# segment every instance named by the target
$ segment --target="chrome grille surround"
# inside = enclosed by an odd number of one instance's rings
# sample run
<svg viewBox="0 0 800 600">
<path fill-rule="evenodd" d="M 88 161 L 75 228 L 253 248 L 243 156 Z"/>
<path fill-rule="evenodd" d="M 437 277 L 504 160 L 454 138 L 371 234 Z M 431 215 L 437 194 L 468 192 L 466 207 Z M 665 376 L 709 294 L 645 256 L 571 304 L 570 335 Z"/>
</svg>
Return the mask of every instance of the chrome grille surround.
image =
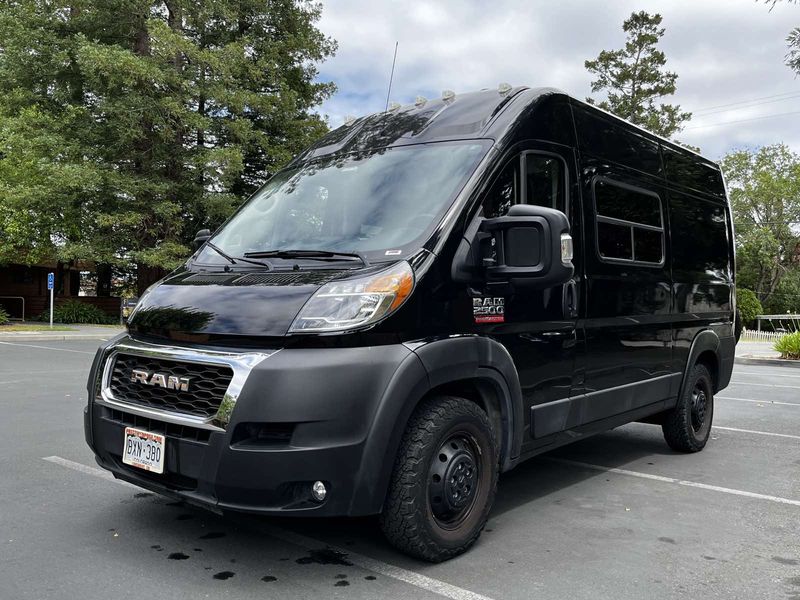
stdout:
<svg viewBox="0 0 800 600">
<path fill-rule="evenodd" d="M 243 352 L 210 350 L 157 344 L 135 340 L 129 336 L 125 336 L 106 352 L 101 380 L 100 394 L 94 399 L 97 403 L 129 413 L 166 422 L 216 431 L 224 431 L 230 420 L 231 414 L 250 371 L 263 360 L 276 353 L 279 349 L 273 349 Z M 161 408 L 129 402 L 115 396 L 111 386 L 114 367 L 118 355 L 137 356 L 146 360 L 151 359 L 194 364 L 201 366 L 229 367 L 233 374 L 215 413 L 209 416 L 166 410 Z"/>
</svg>

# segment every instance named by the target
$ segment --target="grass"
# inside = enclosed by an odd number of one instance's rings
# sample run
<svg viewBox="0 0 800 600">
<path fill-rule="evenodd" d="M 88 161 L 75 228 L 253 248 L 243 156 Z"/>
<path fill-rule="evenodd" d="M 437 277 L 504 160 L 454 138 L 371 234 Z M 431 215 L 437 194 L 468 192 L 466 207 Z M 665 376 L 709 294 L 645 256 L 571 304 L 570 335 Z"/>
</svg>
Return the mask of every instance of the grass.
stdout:
<svg viewBox="0 0 800 600">
<path fill-rule="evenodd" d="M 54 325 L 51 329 L 49 324 L 39 324 L 17 323 L 12 324 L 0 325 L 0 333 L 47 331 L 75 331 L 75 328 L 64 325 Z"/>
</svg>

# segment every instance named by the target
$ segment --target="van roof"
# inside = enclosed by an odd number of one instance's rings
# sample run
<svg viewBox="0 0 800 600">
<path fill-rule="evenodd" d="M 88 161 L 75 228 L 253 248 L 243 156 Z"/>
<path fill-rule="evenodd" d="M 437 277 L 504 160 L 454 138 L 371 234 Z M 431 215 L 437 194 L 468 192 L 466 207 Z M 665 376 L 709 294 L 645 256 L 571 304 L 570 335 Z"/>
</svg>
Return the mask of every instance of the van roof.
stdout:
<svg viewBox="0 0 800 600">
<path fill-rule="evenodd" d="M 572 96 L 559 89 L 546 87 L 534 88 L 519 86 L 506 91 L 485 90 L 455 95 L 451 98 L 426 100 L 361 117 L 332 130 L 299 156 L 292 162 L 301 162 L 321 156 L 343 152 L 367 151 L 384 147 L 436 141 L 488 138 L 499 139 L 532 105 L 540 103 L 546 98 L 561 97 L 614 121 L 622 127 L 633 130 L 678 152 L 692 156 L 702 156 L 695 152 Z"/>
</svg>

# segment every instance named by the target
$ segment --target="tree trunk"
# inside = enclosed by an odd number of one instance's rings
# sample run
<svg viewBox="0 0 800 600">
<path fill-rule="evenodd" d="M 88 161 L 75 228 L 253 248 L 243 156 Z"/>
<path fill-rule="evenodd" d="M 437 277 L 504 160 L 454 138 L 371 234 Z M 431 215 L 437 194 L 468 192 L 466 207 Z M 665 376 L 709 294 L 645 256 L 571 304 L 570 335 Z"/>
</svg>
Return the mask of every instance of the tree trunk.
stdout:
<svg viewBox="0 0 800 600">
<path fill-rule="evenodd" d="M 96 275 L 96 289 L 95 294 L 99 297 L 109 297 L 111 294 L 111 288 L 112 272 L 110 264 L 97 264 L 95 269 Z"/>
<path fill-rule="evenodd" d="M 141 297 L 149 286 L 155 283 L 167 273 L 163 268 L 137 263 L 137 296 Z"/>
</svg>

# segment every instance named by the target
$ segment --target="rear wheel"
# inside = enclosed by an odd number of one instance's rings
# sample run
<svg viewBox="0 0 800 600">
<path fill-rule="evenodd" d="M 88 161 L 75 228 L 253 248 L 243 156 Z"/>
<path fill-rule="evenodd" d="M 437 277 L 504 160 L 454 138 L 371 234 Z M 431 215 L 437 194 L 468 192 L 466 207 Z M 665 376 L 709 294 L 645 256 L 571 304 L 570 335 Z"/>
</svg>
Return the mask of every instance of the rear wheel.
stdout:
<svg viewBox="0 0 800 600">
<path fill-rule="evenodd" d="M 679 399 L 677 406 L 666 414 L 662 427 L 665 439 L 671 448 L 680 452 L 696 452 L 702 450 L 706 444 L 709 437 L 712 424 L 714 404 L 712 379 L 708 370 L 703 364 L 696 364 L 688 375 L 683 394 Z"/>
<path fill-rule="evenodd" d="M 473 402 L 457 397 L 437 397 L 423 402 L 412 415 L 399 449 L 385 506 L 380 519 L 382 529 L 388 540 L 396 547 L 407 554 L 433 562 L 445 560 L 464 552 L 475 542 L 484 526 L 495 495 L 498 473 L 498 455 L 496 442 L 486 413 Z"/>
</svg>

